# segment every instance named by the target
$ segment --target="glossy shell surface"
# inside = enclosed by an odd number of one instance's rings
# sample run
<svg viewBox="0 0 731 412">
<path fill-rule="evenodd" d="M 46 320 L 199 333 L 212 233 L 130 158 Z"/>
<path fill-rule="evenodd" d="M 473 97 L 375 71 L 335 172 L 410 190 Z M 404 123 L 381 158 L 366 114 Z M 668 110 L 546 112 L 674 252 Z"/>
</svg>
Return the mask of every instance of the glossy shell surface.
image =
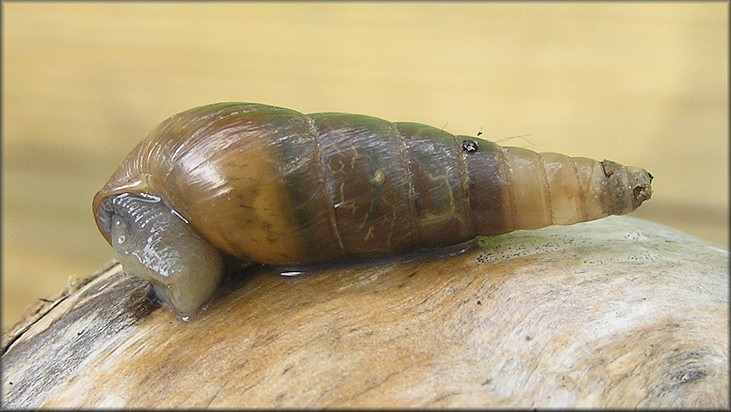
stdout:
<svg viewBox="0 0 731 412">
<path fill-rule="evenodd" d="M 518 229 L 533 229 L 555 224 L 570 224 L 634 210 L 651 195 L 649 174 L 641 169 L 624 167 L 616 163 L 501 146 L 474 137 L 458 136 L 418 123 L 392 122 L 368 116 L 338 113 L 302 114 L 289 109 L 250 103 L 221 103 L 192 109 L 174 116 L 161 123 L 130 154 L 93 201 L 99 227 L 109 241 L 106 201 L 117 194 L 128 193 L 160 198 L 191 225 L 199 235 L 227 255 L 267 264 L 284 265 L 305 265 L 351 258 L 374 258 L 463 243 L 480 235 L 494 235 Z"/>
</svg>

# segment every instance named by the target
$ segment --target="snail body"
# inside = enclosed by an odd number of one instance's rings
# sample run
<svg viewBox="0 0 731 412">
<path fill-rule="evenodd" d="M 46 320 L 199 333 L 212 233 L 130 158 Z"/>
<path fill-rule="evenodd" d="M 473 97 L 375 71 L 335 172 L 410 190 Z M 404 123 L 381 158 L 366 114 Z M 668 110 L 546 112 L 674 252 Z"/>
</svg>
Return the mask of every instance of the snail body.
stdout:
<svg viewBox="0 0 731 412">
<path fill-rule="evenodd" d="M 566 225 L 632 211 L 651 196 L 651 175 L 641 168 L 626 167 L 616 163 L 501 146 L 475 137 L 457 136 L 423 124 L 388 121 L 368 116 L 338 113 L 303 114 L 289 109 L 250 103 L 221 103 L 195 108 L 173 116 L 161 123 L 129 154 L 104 187 L 94 197 L 93 208 L 100 231 L 112 245 L 126 272 L 151 281 L 159 295 L 184 317 L 192 314 L 210 298 L 223 272 L 222 255 L 276 266 L 305 266 L 353 258 L 378 258 L 417 250 L 453 246 L 481 236 L 505 233 L 519 229 L 533 229 L 555 224 Z"/>
</svg>

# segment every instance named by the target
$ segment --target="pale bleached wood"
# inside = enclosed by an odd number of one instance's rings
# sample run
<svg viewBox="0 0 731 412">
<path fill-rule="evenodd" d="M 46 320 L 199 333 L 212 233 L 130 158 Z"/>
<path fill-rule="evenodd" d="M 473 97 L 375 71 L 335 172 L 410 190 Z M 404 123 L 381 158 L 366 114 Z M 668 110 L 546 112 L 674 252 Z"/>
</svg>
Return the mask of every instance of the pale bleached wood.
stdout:
<svg viewBox="0 0 731 412">
<path fill-rule="evenodd" d="M 636 218 L 614 217 L 585 224 L 514 233 L 489 239 L 466 253 L 452 257 L 404 259 L 329 268 L 288 279 L 263 267 L 228 283 L 228 289 L 199 318 L 183 323 L 149 297 L 147 284 L 124 275 L 116 264 L 66 296 L 16 336 L 2 356 L 2 407 L 407 407 L 551 407 L 728 407 L 728 252 L 683 233 Z"/>
</svg>

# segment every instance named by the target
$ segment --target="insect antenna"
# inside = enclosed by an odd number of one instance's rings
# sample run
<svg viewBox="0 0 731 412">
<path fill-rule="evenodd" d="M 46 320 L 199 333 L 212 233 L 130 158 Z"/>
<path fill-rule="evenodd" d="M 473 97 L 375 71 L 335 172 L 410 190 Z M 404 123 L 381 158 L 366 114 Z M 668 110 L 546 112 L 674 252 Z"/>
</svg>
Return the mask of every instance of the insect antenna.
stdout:
<svg viewBox="0 0 731 412">
<path fill-rule="evenodd" d="M 495 141 L 495 143 L 502 145 L 506 142 L 510 141 L 514 139 L 519 139 L 526 143 L 525 149 L 526 148 L 536 148 L 541 146 L 543 145 L 536 144 L 526 138 L 528 136 L 532 136 L 532 132 L 531 134 L 518 135 L 514 136 L 505 137 L 501 139 Z"/>
</svg>

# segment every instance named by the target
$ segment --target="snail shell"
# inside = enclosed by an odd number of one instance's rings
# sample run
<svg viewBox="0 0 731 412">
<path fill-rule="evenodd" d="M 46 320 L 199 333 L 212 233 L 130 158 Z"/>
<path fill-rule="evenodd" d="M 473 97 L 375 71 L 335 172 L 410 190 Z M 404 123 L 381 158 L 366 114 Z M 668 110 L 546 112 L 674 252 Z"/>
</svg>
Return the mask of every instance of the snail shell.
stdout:
<svg viewBox="0 0 731 412">
<path fill-rule="evenodd" d="M 565 225 L 632 211 L 651 196 L 651 175 L 644 170 L 615 163 L 500 146 L 478 138 L 454 135 L 423 124 L 387 121 L 369 116 L 338 113 L 303 114 L 284 108 L 248 103 L 221 103 L 191 109 L 162 121 L 130 154 L 94 198 L 93 208 L 100 231 L 113 246 L 126 272 L 151 281 L 159 295 L 184 317 L 194 313 L 213 294 L 223 271 L 222 255 L 277 266 L 303 266 L 351 258 L 373 258 L 460 244 L 482 235 L 495 235 L 519 229 L 533 229 L 555 224 Z"/>
</svg>

